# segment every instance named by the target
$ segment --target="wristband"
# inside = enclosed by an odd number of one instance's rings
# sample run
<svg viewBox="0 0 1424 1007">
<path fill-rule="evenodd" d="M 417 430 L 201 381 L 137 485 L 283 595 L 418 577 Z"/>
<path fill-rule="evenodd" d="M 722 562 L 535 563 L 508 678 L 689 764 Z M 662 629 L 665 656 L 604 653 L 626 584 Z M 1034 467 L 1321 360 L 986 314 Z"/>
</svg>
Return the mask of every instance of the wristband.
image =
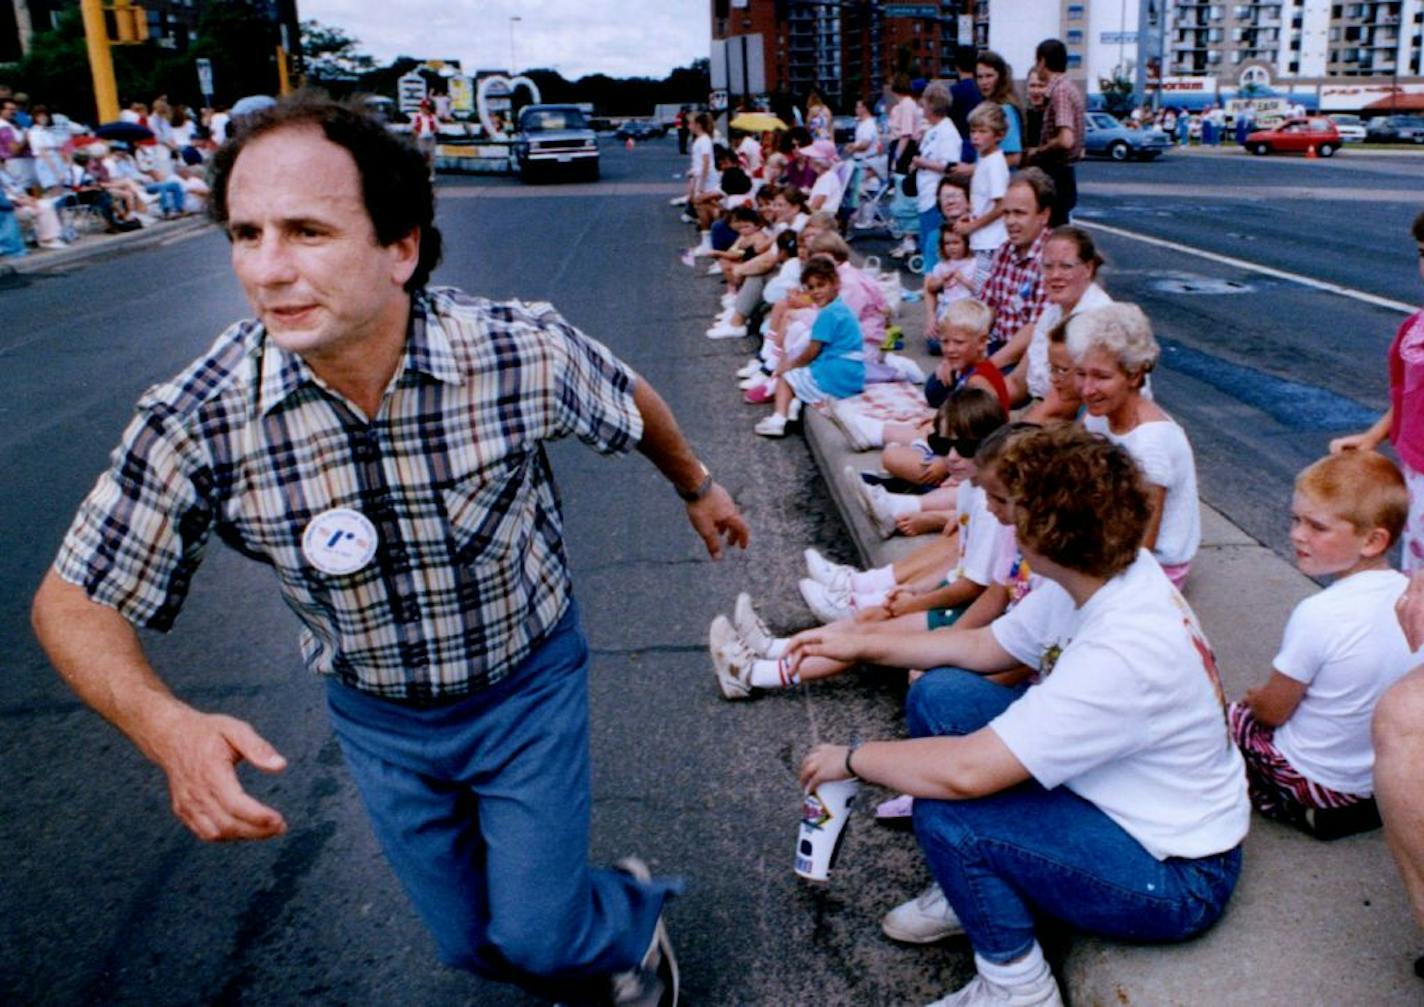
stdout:
<svg viewBox="0 0 1424 1007">
<path fill-rule="evenodd" d="M 696 488 L 690 491 L 677 490 L 679 497 L 687 503 L 695 503 L 706 497 L 714 485 L 714 480 L 704 463 L 699 462 L 699 467 L 704 477 Z"/>
<path fill-rule="evenodd" d="M 852 766 L 852 756 L 857 751 L 861 743 L 857 741 L 850 744 L 847 749 L 844 761 L 844 766 L 851 779 L 860 779 Z"/>
</svg>

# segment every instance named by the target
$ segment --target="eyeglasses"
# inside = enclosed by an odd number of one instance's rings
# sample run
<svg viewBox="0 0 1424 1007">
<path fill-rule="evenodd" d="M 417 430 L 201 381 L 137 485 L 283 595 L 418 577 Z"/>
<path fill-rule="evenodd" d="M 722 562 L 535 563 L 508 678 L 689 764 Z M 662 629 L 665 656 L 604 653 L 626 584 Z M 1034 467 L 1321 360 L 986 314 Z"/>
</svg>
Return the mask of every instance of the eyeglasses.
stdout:
<svg viewBox="0 0 1424 1007">
<path fill-rule="evenodd" d="M 981 439 L 965 438 L 949 438 L 932 432 L 927 438 L 927 442 L 930 448 L 936 455 L 947 456 L 952 450 L 964 459 L 972 459 L 977 452 L 981 443 Z"/>
</svg>

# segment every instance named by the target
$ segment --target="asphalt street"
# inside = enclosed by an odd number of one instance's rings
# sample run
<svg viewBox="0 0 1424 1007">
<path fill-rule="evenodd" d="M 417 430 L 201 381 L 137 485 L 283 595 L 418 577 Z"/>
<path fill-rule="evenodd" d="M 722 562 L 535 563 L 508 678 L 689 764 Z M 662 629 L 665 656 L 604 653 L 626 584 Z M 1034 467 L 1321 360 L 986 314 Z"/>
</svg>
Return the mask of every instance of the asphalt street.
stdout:
<svg viewBox="0 0 1424 1007">
<path fill-rule="evenodd" d="M 80 706 L 47 667 L 27 628 L 26 605 L 79 499 L 95 478 L 143 388 L 176 372 L 246 310 L 218 233 L 208 232 L 1 289 L 0 458 L 9 479 L 3 501 L 1 751 L 9 782 L 0 797 L 0 1002 L 69 1004 L 528 1003 L 526 997 L 443 968 L 378 852 L 325 721 L 320 689 L 298 662 L 295 622 L 276 597 L 271 575 L 215 543 L 174 633 L 146 639 L 159 669 L 189 702 L 251 720 L 291 761 L 280 777 L 244 777 L 256 794 L 288 815 L 290 835 L 258 845 L 202 846 L 171 818 L 161 777 L 121 737 Z M 579 596 L 593 649 L 594 860 L 639 852 L 660 872 L 684 875 L 688 891 L 668 909 L 690 1003 L 902 1004 L 929 1001 L 969 976 L 966 947 L 900 948 L 879 936 L 878 916 L 926 881 L 911 838 L 857 820 L 830 885 L 811 887 L 790 872 L 799 797 L 792 769 L 817 734 L 831 741 L 897 732 L 903 683 L 866 673 L 814 690 L 728 705 L 717 696 L 704 648 L 707 623 L 746 588 L 781 629 L 810 623 L 794 587 L 805 545 L 850 558 L 834 510 L 800 439 L 770 445 L 750 434 L 759 412 L 740 403 L 731 378 L 745 347 L 701 338 L 719 290 L 678 263 L 675 250 L 691 236 L 666 204 L 683 164 L 670 139 L 627 150 L 607 143 L 600 184 L 523 187 L 511 179 L 443 178 L 440 211 L 448 253 L 435 279 L 493 297 L 552 301 L 575 324 L 607 343 L 667 396 L 711 469 L 734 491 L 754 529 L 752 549 L 714 565 L 705 560 L 673 494 L 641 459 L 603 460 L 576 443 L 554 448 Z M 1194 439 L 1204 497 L 1265 542 L 1281 547 L 1291 476 L 1337 433 L 1369 421 L 1385 403 L 1384 351 L 1401 315 L 1331 293 L 1101 232 L 1109 292 L 1144 305 L 1168 348 L 1154 386 Z M 1158 163 L 1084 166 L 1082 222 L 1163 238 L 1414 304 L 1420 292 L 1409 228 L 1424 161 L 1346 153 L 1328 162 L 1173 155 Z"/>
</svg>

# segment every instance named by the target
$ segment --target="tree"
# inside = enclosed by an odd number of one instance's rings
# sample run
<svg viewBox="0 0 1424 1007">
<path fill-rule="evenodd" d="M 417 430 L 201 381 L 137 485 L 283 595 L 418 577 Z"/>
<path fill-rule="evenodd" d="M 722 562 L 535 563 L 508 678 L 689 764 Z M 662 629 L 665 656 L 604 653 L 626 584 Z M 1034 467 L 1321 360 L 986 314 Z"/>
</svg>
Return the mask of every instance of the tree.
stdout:
<svg viewBox="0 0 1424 1007">
<path fill-rule="evenodd" d="M 301 35 L 305 74 L 309 82 L 325 85 L 335 82 L 352 82 L 376 69 L 377 65 L 373 57 L 358 50 L 359 41 L 338 27 L 324 25 L 314 20 L 301 21 Z"/>
<path fill-rule="evenodd" d="M 1099 78 L 1099 88 L 1102 99 L 1104 111 L 1119 119 L 1123 119 L 1130 114 L 1136 103 L 1134 82 L 1131 77 L 1132 67 L 1115 67 L 1111 78 Z"/>
</svg>

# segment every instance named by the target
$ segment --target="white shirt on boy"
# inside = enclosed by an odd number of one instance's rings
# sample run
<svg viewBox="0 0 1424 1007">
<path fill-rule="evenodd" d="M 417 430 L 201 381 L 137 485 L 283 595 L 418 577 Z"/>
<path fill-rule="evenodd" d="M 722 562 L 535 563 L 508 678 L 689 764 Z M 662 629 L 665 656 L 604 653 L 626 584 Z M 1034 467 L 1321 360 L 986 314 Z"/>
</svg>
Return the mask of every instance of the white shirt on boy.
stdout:
<svg viewBox="0 0 1424 1007">
<path fill-rule="evenodd" d="M 986 588 L 992 581 L 1001 525 L 989 510 L 985 492 L 966 478 L 958 486 L 956 492 L 956 507 L 960 541 L 959 562 L 946 578 L 949 584 L 962 577 Z"/>
<path fill-rule="evenodd" d="M 973 215 L 977 218 L 991 211 L 995 200 L 1003 198 L 1007 191 L 1009 180 L 1009 170 L 1004 153 L 996 149 L 992 154 L 982 155 L 976 160 L 970 188 L 970 202 Z M 1000 217 L 988 225 L 981 227 L 970 235 L 969 241 L 971 250 L 989 252 L 998 249 L 1008 238 L 1005 221 Z"/>
<path fill-rule="evenodd" d="M 1159 860 L 1172 857 L 1198 858 L 1230 850 L 1246 835 L 1250 812 L 1243 761 L 1227 732 L 1221 688 L 1213 657 L 1194 614 L 1149 552 L 1141 550 L 1133 564 L 1098 590 L 1080 610 L 1060 585 L 1047 580 L 990 627 L 1000 646 L 1044 677 L 988 725 L 1039 784 L 1050 789 L 1062 785 L 1095 805 Z"/>
<path fill-rule="evenodd" d="M 1409 580 L 1395 570 L 1373 570 L 1347 576 L 1298 604 L 1288 621 L 1274 666 L 1281 674 L 1307 686 L 1305 694 L 1288 720 L 1274 731 L 1275 746 L 1297 771 L 1317 784 L 1342 793 L 1365 797 L 1373 793 L 1371 719 L 1381 693 L 1416 664 L 1397 621 L 1394 606 Z"/>
<path fill-rule="evenodd" d="M 1149 483 L 1166 489 L 1162 518 L 1152 553 L 1162 565 L 1174 566 L 1190 562 L 1196 554 L 1201 538 L 1200 511 L 1194 457 L 1190 443 L 1180 425 L 1170 419 L 1141 423 L 1126 434 L 1112 433 L 1107 418 L 1087 415 L 1083 419 L 1084 429 L 1104 436 L 1110 441 L 1123 447 L 1135 460 Z"/>
</svg>

